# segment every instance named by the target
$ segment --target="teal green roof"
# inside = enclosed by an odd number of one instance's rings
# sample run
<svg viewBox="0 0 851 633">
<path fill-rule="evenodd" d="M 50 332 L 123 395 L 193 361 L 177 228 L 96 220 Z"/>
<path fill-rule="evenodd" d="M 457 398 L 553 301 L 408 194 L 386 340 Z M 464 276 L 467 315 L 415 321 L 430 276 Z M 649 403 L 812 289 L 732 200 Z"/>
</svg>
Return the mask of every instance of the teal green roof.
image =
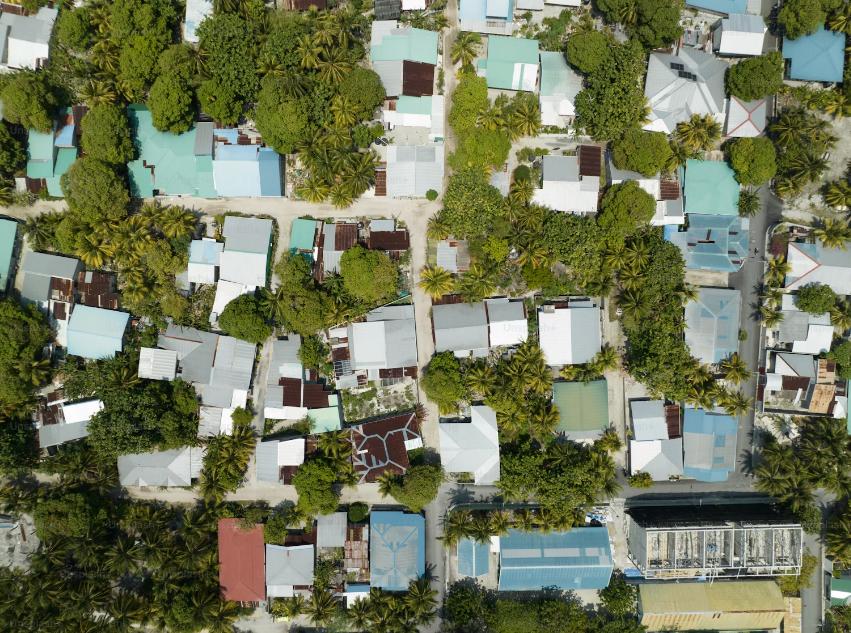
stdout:
<svg viewBox="0 0 851 633">
<path fill-rule="evenodd" d="M 560 52 L 540 51 L 541 69 L 540 96 L 575 95 L 582 89 L 582 78 L 578 75 L 568 66 L 564 54 Z"/>
<path fill-rule="evenodd" d="M 432 106 L 432 96 L 413 97 L 409 96 L 401 96 L 397 98 L 396 108 L 396 112 L 406 114 L 415 114 L 430 115 Z"/>
<path fill-rule="evenodd" d="M 14 220 L 0 219 L 0 292 L 4 292 L 7 288 L 12 259 L 16 238 L 17 224 Z"/>
<path fill-rule="evenodd" d="M 500 89 L 534 91 L 537 80 L 539 57 L 538 41 L 529 39 L 490 35 L 488 39 L 487 62 L 482 66 L 486 71 L 486 75 L 488 87 Z"/>
<path fill-rule="evenodd" d="M 213 162 L 212 156 L 196 156 L 196 163 L 198 179 L 197 183 L 198 187 L 198 196 L 206 198 L 214 198 L 218 195 L 216 190 L 214 181 Z"/>
<path fill-rule="evenodd" d="M 831 578 L 830 582 L 831 602 L 831 606 L 844 606 L 851 602 L 851 578 L 844 575 L 839 578 Z"/>
<path fill-rule="evenodd" d="M 314 247 L 315 234 L 316 230 L 316 221 L 302 218 L 298 218 L 293 221 L 291 228 L 290 247 L 290 251 L 312 251 Z"/>
<path fill-rule="evenodd" d="M 371 46 L 370 52 L 372 61 L 411 61 L 437 65 L 438 36 L 437 32 L 414 28 L 410 28 L 394 33 L 388 33 L 377 43 Z"/>
<path fill-rule="evenodd" d="M 606 380 L 602 379 L 586 383 L 580 382 L 556 382 L 553 386 L 553 402 L 559 413 L 559 420 L 558 431 L 566 433 L 570 439 L 592 439 L 598 436 L 610 426 L 608 407 L 608 392 Z"/>
<path fill-rule="evenodd" d="M 135 135 L 136 145 L 138 149 L 138 158 L 128 164 L 132 196 L 140 197 L 150 197 L 155 189 L 162 194 L 173 195 L 191 195 L 201 197 L 215 197 L 215 192 L 211 192 L 212 174 L 205 174 L 204 169 L 212 170 L 210 156 L 195 156 L 195 128 L 181 134 L 175 134 L 159 131 L 153 126 L 151 112 L 143 105 L 130 105 L 128 109 L 128 117 Z M 153 175 L 142 173 L 145 164 L 153 167 Z"/>
<path fill-rule="evenodd" d="M 725 162 L 717 161 L 706 161 L 690 159 L 686 163 L 684 183 L 684 202 L 685 212 L 712 215 L 724 215 L 729 216 L 738 215 L 739 185 L 735 178 L 734 172 Z"/>
<path fill-rule="evenodd" d="M 35 179 L 48 178 L 53 176 L 54 155 L 53 138 L 53 133 L 44 133 L 30 130 L 28 140 L 28 152 L 29 158 L 27 164 L 27 177 Z"/>
<path fill-rule="evenodd" d="M 315 434 L 339 430 L 342 428 L 342 418 L 337 396 L 333 394 L 329 396 L 329 406 L 324 408 L 310 409 L 307 414 L 311 421 L 311 431 Z"/>
</svg>

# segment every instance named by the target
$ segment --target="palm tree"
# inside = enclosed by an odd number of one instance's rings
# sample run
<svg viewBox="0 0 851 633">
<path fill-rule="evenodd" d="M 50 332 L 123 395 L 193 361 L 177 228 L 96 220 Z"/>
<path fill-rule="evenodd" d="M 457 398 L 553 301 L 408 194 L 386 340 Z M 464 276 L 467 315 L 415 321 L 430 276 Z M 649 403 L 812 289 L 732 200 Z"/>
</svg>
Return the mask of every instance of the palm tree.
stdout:
<svg viewBox="0 0 851 633">
<path fill-rule="evenodd" d="M 317 439 L 317 448 L 327 457 L 335 461 L 348 459 L 353 451 L 350 436 L 348 430 L 343 430 L 331 431 L 320 434 Z"/>
<path fill-rule="evenodd" d="M 739 384 L 747 380 L 750 374 L 748 366 L 741 358 L 738 353 L 734 353 L 720 362 L 720 368 L 724 375 L 725 379 L 730 381 L 735 384 Z"/>
<path fill-rule="evenodd" d="M 771 329 L 776 328 L 783 320 L 783 314 L 781 310 L 767 306 L 762 306 L 760 309 L 760 315 L 763 323 L 766 328 Z"/>
<path fill-rule="evenodd" d="M 520 178 L 522 179 L 515 179 L 511 184 L 509 192 L 509 201 L 518 205 L 525 206 L 529 204 L 534 194 L 534 186 L 530 179 Z"/>
<path fill-rule="evenodd" d="M 838 329 L 842 333 L 843 333 L 851 328 L 851 301 L 845 300 L 840 300 L 832 307 L 830 312 L 832 325 Z"/>
<path fill-rule="evenodd" d="M 326 626 L 332 622 L 339 609 L 339 605 L 333 594 L 327 590 L 314 590 L 305 609 L 305 613 L 315 625 Z"/>
<path fill-rule="evenodd" d="M 607 371 L 616 369 L 619 364 L 619 357 L 616 349 L 608 344 L 604 344 L 599 352 L 594 357 L 591 362 L 601 374 Z"/>
<path fill-rule="evenodd" d="M 629 27 L 634 26 L 637 21 L 637 3 L 633 0 L 628 0 L 620 4 L 617 8 L 616 13 L 618 22 L 624 26 Z"/>
<path fill-rule="evenodd" d="M 541 126 L 541 117 L 540 108 L 537 99 L 522 97 L 520 101 L 514 105 L 511 115 L 511 130 L 516 134 L 515 138 L 526 136 L 532 137 L 537 136 Z M 522 96 L 528 93 L 521 93 Z"/>
<path fill-rule="evenodd" d="M 837 32 L 841 32 L 847 35 L 851 35 L 851 6 L 847 2 L 842 4 L 829 16 L 827 23 L 829 29 Z"/>
<path fill-rule="evenodd" d="M 492 274 L 478 263 L 473 263 L 466 273 L 462 274 L 458 280 L 457 287 L 460 294 L 464 296 L 465 300 L 469 302 L 476 302 L 490 296 L 496 289 L 496 284 Z"/>
<path fill-rule="evenodd" d="M 352 67 L 346 52 L 338 48 L 335 48 L 320 55 L 317 64 L 318 73 L 321 80 L 333 85 L 339 85 Z"/>
<path fill-rule="evenodd" d="M 95 235 L 89 234 L 83 237 L 76 251 L 77 255 L 88 268 L 102 268 L 108 259 L 112 256 L 113 250 L 111 246 L 105 241 L 100 241 Z"/>
<path fill-rule="evenodd" d="M 830 206 L 839 209 L 848 209 L 851 205 L 851 183 L 845 180 L 839 180 L 828 184 L 824 193 L 824 200 Z"/>
<path fill-rule="evenodd" d="M 369 627 L 372 617 L 372 608 L 369 600 L 365 599 L 359 599 L 346 609 L 346 616 L 348 621 L 352 628 L 358 631 L 366 631 Z"/>
<path fill-rule="evenodd" d="M 798 185 L 816 181 L 820 178 L 823 172 L 827 169 L 828 163 L 826 157 L 807 153 L 794 156 L 790 159 L 787 172 L 790 180 Z"/>
<path fill-rule="evenodd" d="M 337 127 L 347 129 L 353 127 L 356 122 L 356 118 L 354 105 L 347 96 L 341 95 L 336 95 L 332 100 L 330 111 Z"/>
<path fill-rule="evenodd" d="M 723 393 L 720 399 L 722 407 L 726 410 L 729 415 L 736 416 L 742 415 L 752 407 L 752 399 L 747 397 L 739 391 L 727 392 Z"/>
<path fill-rule="evenodd" d="M 468 387 L 472 392 L 485 398 L 490 394 L 496 383 L 496 377 L 493 368 L 484 361 L 479 361 L 470 367 L 466 373 L 465 378 Z"/>
<path fill-rule="evenodd" d="M 450 511 L 444 516 L 443 525 L 443 534 L 442 538 L 448 547 L 456 545 L 461 539 L 469 537 L 472 533 L 472 516 L 469 510 L 463 509 L 455 509 Z"/>
<path fill-rule="evenodd" d="M 476 125 L 486 130 L 492 131 L 500 129 L 505 126 L 505 119 L 502 109 L 495 107 L 490 107 L 482 110 L 476 117 Z"/>
<path fill-rule="evenodd" d="M 296 194 L 301 198 L 311 203 L 321 203 L 329 196 L 329 187 L 317 178 L 313 177 L 309 177 L 303 182 L 301 186 L 296 188 Z"/>
<path fill-rule="evenodd" d="M 455 282 L 451 273 L 440 266 L 435 265 L 422 268 L 420 272 L 420 280 L 418 284 L 434 301 L 447 294 L 451 293 L 455 286 Z"/>
<path fill-rule="evenodd" d="M 376 480 L 379 486 L 379 492 L 383 497 L 392 496 L 393 491 L 397 488 L 399 477 L 395 473 L 388 471 L 384 471 Z"/>
<path fill-rule="evenodd" d="M 526 509 L 522 509 L 514 512 L 513 519 L 514 517 L 514 527 L 521 531 L 530 532 L 535 530 L 536 524 L 535 514 L 530 510 Z"/>
<path fill-rule="evenodd" d="M 93 79 L 88 79 L 82 85 L 79 90 L 79 96 L 90 108 L 99 105 L 112 104 L 116 102 L 117 98 L 117 94 L 113 85 L 104 81 Z"/>
<path fill-rule="evenodd" d="M 702 116 L 694 113 L 688 121 L 677 124 L 675 134 L 676 141 L 691 151 L 707 151 L 713 148 L 716 142 L 720 139 L 721 133 L 721 129 L 720 125 L 712 116 L 708 115 Z"/>
<path fill-rule="evenodd" d="M 195 215 L 192 212 L 177 206 L 170 206 L 162 209 L 158 215 L 157 222 L 159 228 L 163 234 L 170 239 L 181 238 L 189 236 L 193 233 L 197 222 Z"/>
<path fill-rule="evenodd" d="M 836 90 L 829 91 L 830 99 L 824 104 L 824 112 L 836 118 L 843 118 L 851 114 L 851 102 L 844 92 Z"/>
<path fill-rule="evenodd" d="M 633 265 L 639 269 L 645 268 L 649 262 L 650 252 L 650 248 L 646 241 L 640 240 L 635 240 L 626 247 L 625 252 L 627 262 Z"/>
<path fill-rule="evenodd" d="M 560 421 L 560 417 L 557 408 L 544 404 L 535 407 L 529 415 L 529 435 L 538 441 L 543 442 L 552 437 Z"/>
<path fill-rule="evenodd" d="M 644 293 L 639 290 L 626 289 L 617 297 L 617 305 L 622 311 L 624 316 L 631 319 L 636 320 L 640 319 L 646 312 L 647 308 L 645 304 L 645 300 Z"/>
<path fill-rule="evenodd" d="M 461 64 L 462 68 L 467 68 L 472 66 L 472 62 L 479 55 L 481 44 L 481 37 L 478 33 L 465 31 L 458 34 L 451 48 L 450 57 L 453 64 Z"/>
<path fill-rule="evenodd" d="M 835 562 L 844 565 L 851 563 L 851 515 L 846 508 L 842 513 L 831 519 L 826 530 L 825 541 L 828 555 L 832 557 Z"/>
<path fill-rule="evenodd" d="M 427 227 L 427 237 L 432 240 L 444 240 L 449 236 L 450 232 L 449 227 L 444 218 L 438 213 L 429 219 Z"/>
<path fill-rule="evenodd" d="M 787 262 L 785 257 L 781 255 L 773 258 L 769 259 L 767 264 L 766 279 L 771 286 L 779 287 L 784 283 L 786 275 L 791 271 L 791 266 Z"/>
<path fill-rule="evenodd" d="M 743 217 L 753 217 L 760 211 L 760 200 L 758 192 L 747 188 L 741 188 L 738 206 L 739 215 Z"/>
<path fill-rule="evenodd" d="M 700 153 L 678 142 L 670 141 L 671 154 L 668 157 L 662 168 L 665 173 L 672 174 L 676 172 L 678 168 L 684 166 L 689 159 L 698 158 Z"/>
<path fill-rule="evenodd" d="M 813 230 L 812 235 L 820 241 L 826 248 L 837 248 L 845 250 L 847 246 L 847 241 L 851 235 L 851 231 L 847 221 L 827 217 L 819 227 Z"/>
<path fill-rule="evenodd" d="M 409 584 L 408 592 L 403 599 L 405 604 L 412 613 L 416 621 L 421 624 L 429 623 L 436 613 L 437 599 L 436 601 L 437 591 L 432 588 L 429 582 L 426 578 L 419 578 Z"/>
</svg>

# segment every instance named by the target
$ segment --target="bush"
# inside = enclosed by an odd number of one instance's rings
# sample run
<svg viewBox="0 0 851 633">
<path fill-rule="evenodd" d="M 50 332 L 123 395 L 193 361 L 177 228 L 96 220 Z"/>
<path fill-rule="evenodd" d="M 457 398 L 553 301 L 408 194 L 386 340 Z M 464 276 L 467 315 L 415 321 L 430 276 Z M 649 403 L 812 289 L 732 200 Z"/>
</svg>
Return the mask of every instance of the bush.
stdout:
<svg viewBox="0 0 851 633">
<path fill-rule="evenodd" d="M 785 0 L 777 15 L 777 23 L 787 38 L 794 39 L 815 32 L 825 21 L 827 16 L 821 0 Z"/>
<path fill-rule="evenodd" d="M 82 157 L 77 159 L 67 172 L 61 177 L 61 186 L 70 210 L 79 213 L 82 219 L 92 224 L 96 224 L 105 220 L 120 220 L 126 216 L 129 196 L 126 184 L 111 166 L 94 158 Z"/>
<path fill-rule="evenodd" d="M 428 201 L 435 201 L 438 197 L 439 195 L 437 191 L 433 189 L 428 189 L 425 195 L 425 196 Z"/>
<path fill-rule="evenodd" d="M 82 150 L 87 156 L 111 164 L 124 164 L 133 159 L 134 155 L 134 147 L 131 137 L 129 124 L 124 110 L 112 104 L 103 104 L 92 107 L 83 118 L 81 123 L 82 133 Z"/>
<path fill-rule="evenodd" d="M 726 75 L 727 92 L 746 101 L 759 99 L 777 93 L 783 86 L 784 63 L 780 52 L 775 51 L 765 55 L 751 58 L 740 61 L 729 68 Z"/>
<path fill-rule="evenodd" d="M 836 361 L 838 366 L 837 372 L 840 377 L 846 379 L 851 379 L 851 341 L 846 340 L 833 348 L 826 356 Z"/>
<path fill-rule="evenodd" d="M 640 489 L 649 488 L 653 485 L 653 480 L 651 474 L 644 472 L 639 472 L 630 476 L 628 480 L 629 484 L 631 487 Z"/>
<path fill-rule="evenodd" d="M 11 123 L 19 124 L 26 128 L 31 128 L 43 133 L 47 133 L 51 131 L 59 102 L 55 89 L 50 83 L 45 72 L 20 71 L 11 75 L 0 93 L 0 100 L 3 104 L 3 118 Z"/>
<path fill-rule="evenodd" d="M 589 74 L 595 71 L 607 58 L 612 41 L 610 37 L 596 29 L 572 34 L 568 40 L 566 50 L 566 60 L 582 74 Z"/>
<path fill-rule="evenodd" d="M 810 314 L 822 314 L 830 311 L 836 302 L 836 295 L 830 286 L 814 283 L 801 287 L 797 295 L 796 304 L 799 309 Z"/>
<path fill-rule="evenodd" d="M 360 523 L 366 520 L 369 514 L 369 507 L 366 503 L 360 502 L 356 502 L 349 505 L 348 510 L 348 521 L 352 523 Z"/>
<path fill-rule="evenodd" d="M 409 468 L 403 477 L 398 477 L 390 487 L 390 494 L 396 501 L 405 506 L 412 512 L 421 512 L 437 495 L 440 486 L 444 480 L 444 475 L 442 469 L 439 465 L 419 465 Z"/>
<path fill-rule="evenodd" d="M 391 297 L 396 294 L 398 283 L 398 271 L 397 266 L 384 252 L 368 250 L 360 246 L 356 246 L 345 251 L 340 260 L 340 271 L 346 291 L 359 300 L 369 303 L 375 303 Z"/>
<path fill-rule="evenodd" d="M 276 512 L 269 516 L 264 526 L 264 539 L 265 543 L 283 545 L 288 533 L 288 514 L 281 512 Z"/>
<path fill-rule="evenodd" d="M 257 299 L 252 295 L 243 295 L 229 303 L 218 317 L 218 323 L 221 329 L 227 334 L 255 344 L 263 343 L 272 333 L 272 328 L 267 322 Z"/>
<path fill-rule="evenodd" d="M 515 182 L 520 181 L 531 181 L 531 170 L 529 166 L 521 164 L 516 167 L 513 172 L 513 179 Z"/>
<path fill-rule="evenodd" d="M 298 495 L 298 508 L 308 516 L 314 516 L 318 514 L 330 514 L 336 511 L 339 500 L 339 495 L 336 489 L 337 479 L 337 468 L 333 463 L 320 459 L 312 459 L 300 465 L 292 480 Z"/>
<path fill-rule="evenodd" d="M 615 165 L 618 169 L 623 169 L 637 172 L 649 177 L 654 176 L 660 172 L 671 157 L 672 150 L 665 134 L 658 132 L 649 132 L 634 128 L 631 128 L 619 139 L 612 143 L 612 158 Z"/>
<path fill-rule="evenodd" d="M 748 189 L 741 189 L 738 204 L 738 212 L 741 217 L 753 217 L 761 210 L 761 204 L 759 194 L 755 191 Z"/>
<path fill-rule="evenodd" d="M 601 210 L 597 217 L 597 223 L 604 230 L 607 240 L 613 244 L 620 244 L 640 226 L 649 222 L 655 213 L 656 203 L 652 196 L 639 187 L 636 181 L 631 180 L 612 186 L 603 197 L 600 206 Z"/>
<path fill-rule="evenodd" d="M 0 174 L 11 176 L 24 167 L 27 160 L 27 152 L 22 143 L 12 136 L 6 123 L 0 120 Z"/>
<path fill-rule="evenodd" d="M 744 185 L 760 185 L 766 183 L 775 176 L 777 170 L 776 151 L 773 144 L 768 138 L 761 137 L 741 138 L 729 143 L 728 158 L 739 182 Z"/>
<path fill-rule="evenodd" d="M 443 352 L 435 355 L 425 369 L 424 374 L 421 380 L 421 385 L 428 398 L 437 404 L 442 413 L 448 413 L 457 408 L 458 402 L 466 398 L 467 393 L 459 361 L 451 352 Z"/>
</svg>

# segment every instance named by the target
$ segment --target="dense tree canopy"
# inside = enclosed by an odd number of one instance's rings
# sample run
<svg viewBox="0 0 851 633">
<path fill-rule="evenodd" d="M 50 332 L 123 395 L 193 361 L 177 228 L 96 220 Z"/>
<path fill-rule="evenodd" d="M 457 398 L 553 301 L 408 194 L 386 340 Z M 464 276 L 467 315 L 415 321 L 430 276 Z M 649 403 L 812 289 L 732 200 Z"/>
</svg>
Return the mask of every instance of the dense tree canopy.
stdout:
<svg viewBox="0 0 851 633">
<path fill-rule="evenodd" d="M 317 287 L 311 273 L 310 265 L 304 258 L 298 255 L 284 257 L 275 269 L 281 283 L 275 295 L 274 310 L 273 315 L 276 321 L 290 331 L 306 336 L 313 334 L 328 325 L 333 310 L 333 299 Z"/>
<path fill-rule="evenodd" d="M 211 78 L 221 87 L 227 87 L 229 96 L 233 97 L 233 102 L 219 105 L 222 109 L 236 109 L 247 101 L 252 101 L 255 97 L 258 86 L 256 67 L 256 47 L 251 44 L 255 41 L 250 24 L 238 14 L 218 12 L 201 23 L 197 30 L 199 41 L 199 47 L 207 57 L 207 65 Z M 218 96 L 219 101 L 225 101 L 226 93 L 222 92 Z"/>
<path fill-rule="evenodd" d="M 227 334 L 255 344 L 259 344 L 265 341 L 272 333 L 272 329 L 262 312 L 262 309 L 258 301 L 253 295 L 245 294 L 228 303 L 218 319 L 219 326 Z"/>
<path fill-rule="evenodd" d="M 321 514 L 330 514 L 336 511 L 339 500 L 339 494 L 336 489 L 338 477 L 337 469 L 333 463 L 323 459 L 310 459 L 300 466 L 293 478 L 293 484 L 298 494 L 298 507 L 305 515 L 310 516 Z"/>
<path fill-rule="evenodd" d="M 306 98 L 293 98 L 291 92 L 283 79 L 268 76 L 263 80 L 256 108 L 256 123 L 266 142 L 281 153 L 290 153 L 308 138 L 311 130 L 309 112 L 310 104 Z"/>
<path fill-rule="evenodd" d="M 394 478 L 389 484 L 387 492 L 399 503 L 405 506 L 412 512 L 421 512 L 437 495 L 440 486 L 444 479 L 443 471 L 439 465 L 421 464 L 410 467 L 404 475 Z"/>
<path fill-rule="evenodd" d="M 82 149 L 87 156 L 109 164 L 123 164 L 133 159 L 135 151 L 131 137 L 129 124 L 125 112 L 117 106 L 109 104 L 96 105 L 86 113 L 82 120 Z"/>
<path fill-rule="evenodd" d="M 760 185 L 770 180 L 775 176 L 777 169 L 775 148 L 771 141 L 763 136 L 753 138 L 742 138 L 731 141 L 728 153 L 731 165 L 735 172 L 737 180 L 744 185 Z"/>
<path fill-rule="evenodd" d="M 657 175 L 668 163 L 672 154 L 671 147 L 664 133 L 656 132 L 649 132 L 634 128 L 629 128 L 623 136 L 612 143 L 612 158 L 615 165 L 618 169 L 631 170 L 649 177 Z"/>
<path fill-rule="evenodd" d="M 783 34 L 791 39 L 795 39 L 814 32 L 825 22 L 827 15 L 823 5 L 825 0 L 789 0 L 783 3 L 777 15 L 777 24 L 782 30 Z"/>
<path fill-rule="evenodd" d="M 471 72 L 462 74 L 456 87 L 451 96 L 451 107 L 448 119 L 449 123 L 455 132 L 462 135 L 476 128 L 476 121 L 481 112 L 487 109 L 489 105 L 486 79 L 478 76 Z"/>
<path fill-rule="evenodd" d="M 783 85 L 784 62 L 780 52 L 774 51 L 765 55 L 744 59 L 731 66 L 727 72 L 726 81 L 728 93 L 747 101 L 755 100 L 777 93 Z"/>
<path fill-rule="evenodd" d="M 458 403 L 466 397 L 467 393 L 459 361 L 451 352 L 443 352 L 435 355 L 427 366 L 420 383 L 428 398 L 437 404 L 441 412 L 448 413 L 458 408 Z"/>
<path fill-rule="evenodd" d="M 812 283 L 802 286 L 799 290 L 796 297 L 796 304 L 799 309 L 809 313 L 817 315 L 827 313 L 834 307 L 837 298 L 836 294 L 830 286 L 816 283 Z"/>
<path fill-rule="evenodd" d="M 32 422 L 23 415 L 0 420 L 0 474 L 11 474 L 34 466 L 38 460 L 39 449 L 35 427 Z"/>
<path fill-rule="evenodd" d="M 597 222 L 604 231 L 609 244 L 620 244 L 639 227 L 648 223 L 654 215 L 656 204 L 652 196 L 639 187 L 636 181 L 631 180 L 612 186 L 603 197 L 597 217 Z"/>
<path fill-rule="evenodd" d="M 851 379 L 851 341 L 846 340 L 833 346 L 832 350 L 828 353 L 828 357 L 836 361 L 838 366 L 837 372 L 842 378 Z"/>
<path fill-rule="evenodd" d="M 340 260 L 340 271 L 346 291 L 356 298 L 368 303 L 375 303 L 392 297 L 396 292 L 399 274 L 396 264 L 384 253 L 380 251 L 368 250 L 359 245 L 345 251 Z"/>
<path fill-rule="evenodd" d="M 59 103 L 56 88 L 51 84 L 47 74 L 43 72 L 22 71 L 12 74 L 0 92 L 0 98 L 3 104 L 3 118 L 12 123 L 19 124 L 26 128 L 30 128 L 46 133 L 51 130 Z"/>
<path fill-rule="evenodd" d="M 27 158 L 27 153 L 22 143 L 10 133 L 8 126 L 5 122 L 0 121 L 0 175 L 10 176 L 25 166 Z"/>
<path fill-rule="evenodd" d="M 52 340 L 52 332 L 41 312 L 33 305 L 23 307 L 11 299 L 5 299 L 0 302 L 0 414 L 7 416 L 20 411 L 29 400 L 34 389 L 45 382 L 49 374 L 49 365 L 40 361 L 43 348 Z"/>
<path fill-rule="evenodd" d="M 584 74 L 592 74 L 604 63 L 609 54 L 609 50 L 612 45 L 612 38 L 605 33 L 595 30 L 575 32 L 568 39 L 566 51 L 567 61 L 580 72 Z"/>
<path fill-rule="evenodd" d="M 108 219 L 119 219 L 126 216 L 129 194 L 126 184 L 113 168 L 101 161 L 91 157 L 82 157 L 77 159 L 68 171 L 61 177 L 61 186 L 70 210 L 93 222 Z"/>
<path fill-rule="evenodd" d="M 485 174 L 479 170 L 467 169 L 454 173 L 450 180 L 443 198 L 444 206 L 439 218 L 445 223 L 451 234 L 458 238 L 481 237 L 489 233 L 503 213 L 503 199 L 499 191 L 490 184 Z"/>
<path fill-rule="evenodd" d="M 680 16 L 683 6 L 683 0 L 596 0 L 595 4 L 609 23 L 622 23 L 629 34 L 635 37 L 647 49 L 660 48 L 669 45 L 678 39 L 682 33 L 682 29 L 680 25 Z"/>
</svg>

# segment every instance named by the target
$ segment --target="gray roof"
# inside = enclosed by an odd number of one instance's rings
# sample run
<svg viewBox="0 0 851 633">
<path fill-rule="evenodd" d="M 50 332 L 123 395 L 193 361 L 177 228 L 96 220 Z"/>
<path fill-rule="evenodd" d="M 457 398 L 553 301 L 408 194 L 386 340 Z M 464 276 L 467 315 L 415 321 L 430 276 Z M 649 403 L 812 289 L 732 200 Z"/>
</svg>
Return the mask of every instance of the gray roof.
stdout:
<svg viewBox="0 0 851 633">
<path fill-rule="evenodd" d="M 222 233 L 225 238 L 225 250 L 263 254 L 267 254 L 269 250 L 272 228 L 272 220 L 263 218 L 232 216 L 226 216 Z"/>
<path fill-rule="evenodd" d="M 24 273 L 66 279 L 75 279 L 77 272 L 83 268 L 78 259 L 50 254 L 29 251 L 25 253 L 21 266 L 21 269 Z"/>
<path fill-rule="evenodd" d="M 318 548 L 340 548 L 344 547 L 347 534 L 348 521 L 346 512 L 336 512 L 328 515 L 319 515 L 317 518 L 317 539 L 316 544 Z"/>
<path fill-rule="evenodd" d="M 212 156 L 213 144 L 213 132 L 216 125 L 212 122 L 203 121 L 195 123 L 195 132 L 194 155 Z"/>
<path fill-rule="evenodd" d="M 165 350 L 153 348 L 143 347 L 140 350 L 138 370 L 138 374 L 140 378 L 156 380 L 173 380 L 176 374 L 177 360 L 177 353 L 173 350 Z"/>
<path fill-rule="evenodd" d="M 435 343 L 436 352 L 451 351 L 459 351 L 487 349 L 489 345 L 487 317 L 484 302 L 469 304 L 455 304 L 437 305 L 432 308 Z"/>
<path fill-rule="evenodd" d="M 169 324 L 165 333 L 160 335 L 158 339 L 158 347 L 168 350 L 174 350 L 177 354 L 180 370 L 180 376 L 183 380 L 198 384 L 205 384 L 209 382 L 211 369 L 215 355 L 217 341 L 220 335 L 191 328 Z"/>
<path fill-rule="evenodd" d="M 726 31 L 744 32 L 753 33 L 764 33 L 766 26 L 763 18 L 759 15 L 755 15 L 740 13 L 735 13 L 721 19 L 721 28 Z"/>
<path fill-rule="evenodd" d="M 668 433 L 663 400 L 631 400 L 630 405 L 635 439 L 640 441 L 647 440 L 659 440 L 668 439 Z"/>
<path fill-rule="evenodd" d="M 369 230 L 372 232 L 392 232 L 396 230 L 396 222 L 394 219 L 381 218 L 369 220 Z"/>
<path fill-rule="evenodd" d="M 524 303 L 522 300 L 516 301 L 511 301 L 507 299 L 493 299 L 486 300 L 488 321 L 492 324 L 494 323 L 525 320 L 526 318 Z"/>
<path fill-rule="evenodd" d="M 326 274 L 339 272 L 340 262 L 343 252 L 335 249 L 336 241 L 337 223 L 333 224 L 326 224 L 324 229 L 322 262 L 323 270 Z"/>
<path fill-rule="evenodd" d="M 57 9 L 43 7 L 34 15 L 26 16 L 3 12 L 0 16 L 0 30 L 3 34 L 4 40 L 4 54 L 6 43 L 5 38 L 9 37 L 19 40 L 42 44 L 49 44 L 53 27 L 57 14 Z"/>
<path fill-rule="evenodd" d="M 807 338 L 810 320 L 810 314 L 799 310 L 782 310 L 783 318 L 778 327 L 778 340 L 782 343 L 792 343 L 799 340 L 804 340 Z"/>
<path fill-rule="evenodd" d="M 738 289 L 704 288 L 699 289 L 697 300 L 688 303 L 685 310 L 685 340 L 693 356 L 703 363 L 712 364 L 717 363 L 738 350 L 738 336 L 742 298 Z"/>
<path fill-rule="evenodd" d="M 304 545 L 288 547 L 266 544 L 265 561 L 265 570 L 267 591 L 273 587 L 288 586 L 309 586 L 313 584 L 314 576 L 314 545 Z M 268 595 L 276 595 L 273 590 Z"/>
<path fill-rule="evenodd" d="M 349 348 L 352 368 L 356 370 L 361 369 L 386 369 L 410 367 L 417 365 L 416 330 L 413 318 L 378 320 L 350 324 L 348 328 Z"/>
<path fill-rule="evenodd" d="M 374 12 L 376 20 L 394 20 L 400 18 L 402 7 L 402 0 L 376 0 L 374 3 Z"/>
<path fill-rule="evenodd" d="M 373 310 L 366 314 L 366 321 L 382 321 L 408 319 L 414 319 L 414 307 L 411 303 L 404 305 L 393 305 L 380 307 Z"/>
<path fill-rule="evenodd" d="M 201 406 L 199 415 L 198 432 L 197 434 L 199 438 L 211 437 L 220 435 L 221 431 L 221 425 L 224 409 L 219 407 Z"/>
<path fill-rule="evenodd" d="M 376 61 L 372 62 L 372 68 L 379 76 L 384 87 L 387 96 L 397 96 L 402 93 L 403 81 L 403 61 L 399 60 L 397 61 Z"/>
<path fill-rule="evenodd" d="M 191 447 L 165 451 L 146 453 L 122 455 L 118 457 L 118 467 L 120 482 L 123 486 L 176 486 L 187 487 L 191 485 L 192 468 L 191 463 Z"/>
<path fill-rule="evenodd" d="M 23 299 L 35 302 L 46 302 L 50 297 L 50 277 L 37 274 L 25 274 L 23 280 L 21 291 L 21 295 Z"/>
<path fill-rule="evenodd" d="M 781 352 L 776 355 L 793 370 L 799 377 L 815 378 L 817 373 L 817 363 L 813 356 L 808 354 L 802 354 Z"/>
<path fill-rule="evenodd" d="M 546 181 L 555 181 L 576 182 L 580 181 L 578 156 L 571 156 L 547 155 L 543 157 L 543 179 Z"/>
<path fill-rule="evenodd" d="M 439 423 L 440 451 L 441 461 L 446 472 L 463 473 L 472 473 L 476 484 L 481 485 L 492 484 L 499 479 L 500 471 L 499 443 L 496 413 L 489 406 L 472 406 L 470 422 L 453 422 L 445 421 Z"/>
<path fill-rule="evenodd" d="M 279 483 L 280 479 L 280 470 L 278 464 L 278 446 L 279 442 L 276 440 L 258 442 L 255 454 L 256 476 L 258 481 L 274 483 Z"/>
<path fill-rule="evenodd" d="M 423 197 L 429 189 L 441 191 L 444 173 L 444 146 L 440 144 L 418 146 L 392 145 L 387 148 L 387 197 Z"/>
<path fill-rule="evenodd" d="M 89 436 L 88 427 L 89 420 L 80 422 L 51 424 L 42 426 L 38 431 L 40 448 L 45 448 L 55 446 Z"/>
<path fill-rule="evenodd" d="M 660 440 L 658 446 L 659 450 L 654 457 L 645 463 L 638 469 L 632 468 L 649 474 L 654 481 L 667 481 L 671 476 L 683 475 L 683 442 L 682 438 Z M 647 445 L 655 447 L 656 442 L 642 442 L 632 441 L 630 450 L 637 454 L 640 445 Z"/>
</svg>

